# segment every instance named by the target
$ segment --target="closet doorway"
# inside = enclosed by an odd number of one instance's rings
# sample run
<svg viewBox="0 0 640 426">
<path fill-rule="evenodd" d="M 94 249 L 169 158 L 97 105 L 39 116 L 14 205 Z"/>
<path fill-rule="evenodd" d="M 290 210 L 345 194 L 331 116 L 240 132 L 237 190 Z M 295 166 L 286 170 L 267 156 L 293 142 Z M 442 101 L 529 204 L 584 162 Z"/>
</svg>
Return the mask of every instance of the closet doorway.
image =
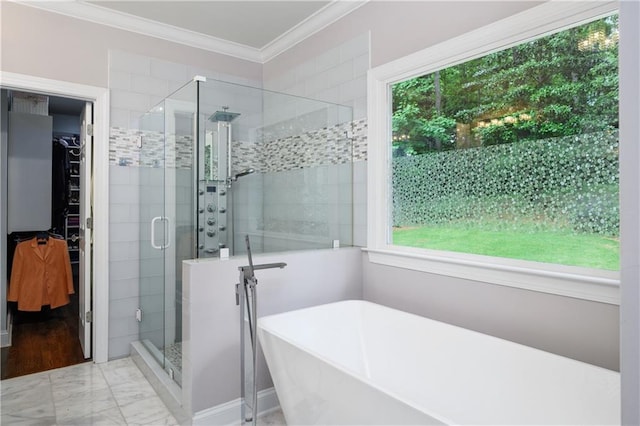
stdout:
<svg viewBox="0 0 640 426">
<path fill-rule="evenodd" d="M 1 349 L 1 379 L 9 378 L 84 362 L 92 358 L 92 303 L 93 237 L 92 233 L 93 121 L 93 103 L 84 100 L 2 88 L 2 154 L 3 170 L 2 219 L 2 269 L 7 291 L 2 293 L 2 303 L 6 308 L 10 345 Z"/>
</svg>

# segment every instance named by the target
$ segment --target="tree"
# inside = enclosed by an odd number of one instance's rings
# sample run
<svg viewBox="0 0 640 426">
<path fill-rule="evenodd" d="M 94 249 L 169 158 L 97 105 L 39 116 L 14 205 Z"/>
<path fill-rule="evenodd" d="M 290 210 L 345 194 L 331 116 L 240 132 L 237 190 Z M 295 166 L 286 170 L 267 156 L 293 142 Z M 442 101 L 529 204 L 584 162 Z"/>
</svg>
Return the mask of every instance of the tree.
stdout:
<svg viewBox="0 0 640 426">
<path fill-rule="evenodd" d="M 413 79 L 393 85 L 393 109 L 394 155 L 414 155 L 462 147 L 460 141 L 470 137 L 474 141 L 470 145 L 491 145 L 593 132 L 618 127 L 618 76 L 617 63 L 618 17 L 614 15 L 587 24 L 528 42 Z"/>
</svg>

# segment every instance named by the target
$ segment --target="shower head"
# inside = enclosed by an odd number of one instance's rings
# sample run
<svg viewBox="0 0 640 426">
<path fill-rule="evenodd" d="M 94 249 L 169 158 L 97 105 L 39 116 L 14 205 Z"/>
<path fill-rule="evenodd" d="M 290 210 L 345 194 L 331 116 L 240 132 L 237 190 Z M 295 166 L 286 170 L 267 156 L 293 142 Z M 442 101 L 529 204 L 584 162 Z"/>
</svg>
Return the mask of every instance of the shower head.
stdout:
<svg viewBox="0 0 640 426">
<path fill-rule="evenodd" d="M 231 112 L 227 111 L 227 108 L 223 108 L 223 111 L 217 111 L 209 117 L 209 120 L 213 122 L 230 122 L 232 121 L 240 115 L 240 113 Z"/>
<path fill-rule="evenodd" d="M 231 179 L 232 181 L 236 181 L 239 177 L 242 177 L 253 173 L 256 171 L 252 168 L 247 168 L 249 169 L 245 169 L 232 175 Z"/>
</svg>

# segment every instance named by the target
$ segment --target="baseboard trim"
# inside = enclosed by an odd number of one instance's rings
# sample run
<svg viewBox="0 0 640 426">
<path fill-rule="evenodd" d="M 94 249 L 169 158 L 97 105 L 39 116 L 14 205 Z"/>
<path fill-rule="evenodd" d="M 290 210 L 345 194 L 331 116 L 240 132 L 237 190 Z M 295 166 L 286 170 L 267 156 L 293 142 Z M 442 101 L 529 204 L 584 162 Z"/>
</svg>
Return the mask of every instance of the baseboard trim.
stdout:
<svg viewBox="0 0 640 426">
<path fill-rule="evenodd" d="M 198 412 L 193 416 L 193 426 L 218 425 L 241 425 L 241 400 L 239 398 Z M 258 414 L 261 415 L 271 412 L 279 407 L 279 402 L 274 388 L 270 388 L 258 392 Z"/>
</svg>

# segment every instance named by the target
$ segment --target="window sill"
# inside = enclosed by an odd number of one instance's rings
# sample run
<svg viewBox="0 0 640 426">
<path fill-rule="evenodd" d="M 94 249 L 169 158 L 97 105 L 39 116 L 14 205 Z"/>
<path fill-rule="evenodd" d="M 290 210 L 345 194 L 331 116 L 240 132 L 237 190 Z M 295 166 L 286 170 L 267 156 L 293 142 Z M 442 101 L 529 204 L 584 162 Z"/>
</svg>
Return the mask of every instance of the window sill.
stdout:
<svg viewBox="0 0 640 426">
<path fill-rule="evenodd" d="M 620 305 L 619 272 L 547 264 L 458 253 L 449 253 L 420 250 L 402 247 L 389 246 L 385 248 L 362 248 L 367 253 L 370 262 L 383 265 L 396 267 L 499 285 L 616 305 Z"/>
</svg>

